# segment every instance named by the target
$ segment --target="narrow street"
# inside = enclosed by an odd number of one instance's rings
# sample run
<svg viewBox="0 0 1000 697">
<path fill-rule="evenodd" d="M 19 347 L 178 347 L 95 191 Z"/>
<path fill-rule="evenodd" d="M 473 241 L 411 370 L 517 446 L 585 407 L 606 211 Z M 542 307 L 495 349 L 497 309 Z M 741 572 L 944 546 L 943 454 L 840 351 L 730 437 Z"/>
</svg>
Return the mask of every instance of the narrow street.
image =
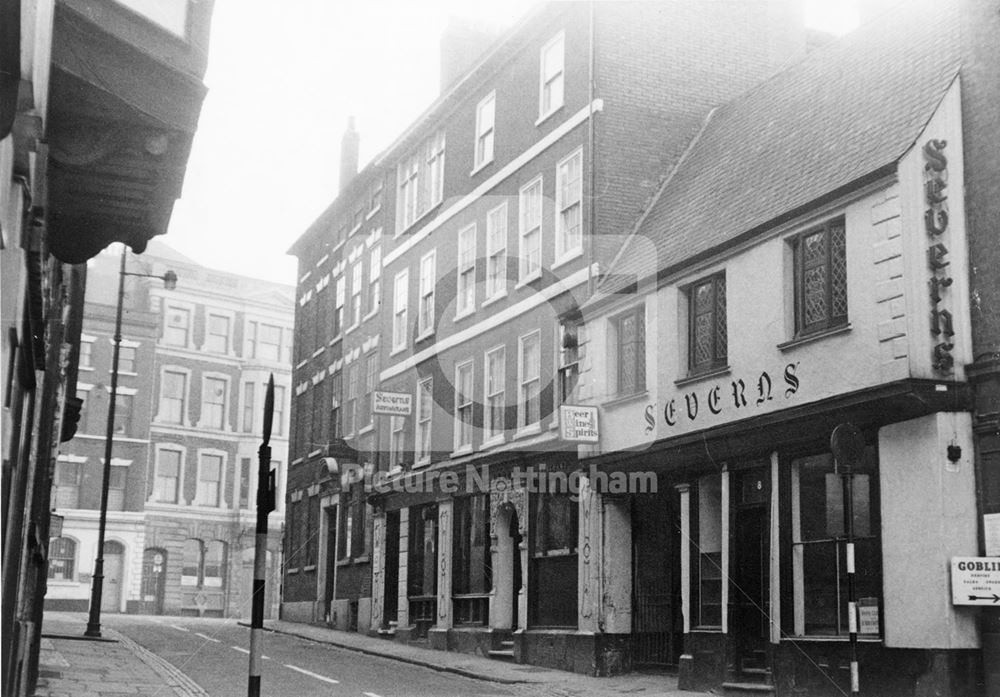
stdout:
<svg viewBox="0 0 1000 697">
<path fill-rule="evenodd" d="M 273 697 L 298 697 L 306 695 L 330 695 L 358 697 L 418 697 L 434 695 L 459 697 L 511 695 L 516 693 L 505 687 L 341 649 L 277 633 L 268 633 L 265 638 L 262 677 L 262 692 Z M 115 629 L 169 662 L 191 678 L 213 697 L 243 697 L 246 693 L 248 663 L 249 629 L 232 620 L 122 615 L 104 616 L 105 626 Z"/>
</svg>

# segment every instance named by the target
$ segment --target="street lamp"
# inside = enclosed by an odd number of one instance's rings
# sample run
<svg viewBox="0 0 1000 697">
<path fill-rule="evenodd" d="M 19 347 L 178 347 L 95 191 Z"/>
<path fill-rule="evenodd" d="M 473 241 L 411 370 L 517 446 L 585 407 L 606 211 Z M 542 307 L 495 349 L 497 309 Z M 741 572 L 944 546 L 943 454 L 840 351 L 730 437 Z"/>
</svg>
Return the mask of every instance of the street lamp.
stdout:
<svg viewBox="0 0 1000 697">
<path fill-rule="evenodd" d="M 104 544 L 106 531 L 108 498 L 115 424 L 115 412 L 118 380 L 125 277 L 132 276 L 158 278 L 164 282 L 164 287 L 168 290 L 176 289 L 177 275 L 172 271 L 167 271 L 161 276 L 153 274 L 126 272 L 127 246 L 123 245 L 120 264 L 112 363 L 110 395 L 107 421 L 104 464 L 102 481 L 98 544 L 93 576 L 92 594 L 85 637 L 101 637 L 100 619 L 103 589 Z"/>
</svg>

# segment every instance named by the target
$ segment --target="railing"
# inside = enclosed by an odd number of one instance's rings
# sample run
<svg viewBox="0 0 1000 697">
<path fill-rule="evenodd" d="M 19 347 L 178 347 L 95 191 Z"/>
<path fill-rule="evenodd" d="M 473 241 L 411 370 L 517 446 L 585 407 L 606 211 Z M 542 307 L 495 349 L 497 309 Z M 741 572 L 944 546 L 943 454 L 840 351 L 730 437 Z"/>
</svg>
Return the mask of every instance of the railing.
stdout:
<svg viewBox="0 0 1000 697">
<path fill-rule="evenodd" d="M 489 596 L 480 594 L 453 595 L 454 624 L 459 625 L 474 625 L 487 626 L 489 621 Z"/>
<path fill-rule="evenodd" d="M 409 618 L 410 622 L 415 628 L 415 637 L 423 638 L 427 636 L 428 629 L 435 624 L 436 618 L 436 596 L 411 596 L 409 599 Z"/>
</svg>

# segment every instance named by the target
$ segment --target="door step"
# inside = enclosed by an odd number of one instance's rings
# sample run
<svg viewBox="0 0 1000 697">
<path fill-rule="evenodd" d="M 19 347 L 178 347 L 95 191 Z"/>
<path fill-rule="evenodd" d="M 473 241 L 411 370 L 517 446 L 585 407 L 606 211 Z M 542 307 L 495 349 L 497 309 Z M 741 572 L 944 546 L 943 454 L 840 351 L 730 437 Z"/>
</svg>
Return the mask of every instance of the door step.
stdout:
<svg viewBox="0 0 1000 697">
<path fill-rule="evenodd" d="M 493 659 L 514 662 L 514 644 L 513 640 L 505 640 L 500 642 L 500 648 L 488 651 L 488 656 Z"/>
<path fill-rule="evenodd" d="M 725 697 L 762 697 L 775 694 L 774 686 L 763 682 L 725 682 L 722 686 L 723 690 L 722 693 Z"/>
<path fill-rule="evenodd" d="M 395 637 L 396 633 L 396 629 L 398 624 L 396 621 L 390 621 L 386 627 L 379 628 L 377 631 L 378 636 L 381 638 L 391 639 Z"/>
</svg>

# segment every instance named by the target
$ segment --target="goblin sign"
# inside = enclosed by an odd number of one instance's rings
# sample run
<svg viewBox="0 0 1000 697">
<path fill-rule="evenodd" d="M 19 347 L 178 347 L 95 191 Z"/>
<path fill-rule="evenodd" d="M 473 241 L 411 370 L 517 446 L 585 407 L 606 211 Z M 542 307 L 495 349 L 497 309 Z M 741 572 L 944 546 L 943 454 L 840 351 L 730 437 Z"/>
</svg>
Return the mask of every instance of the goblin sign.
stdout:
<svg viewBox="0 0 1000 697">
<path fill-rule="evenodd" d="M 765 370 L 747 381 L 741 378 L 715 383 L 708 387 L 690 391 L 667 401 L 662 410 L 662 418 L 668 427 L 674 427 L 683 422 L 694 422 L 725 413 L 742 416 L 761 408 L 765 408 L 776 399 L 790 399 L 799 391 L 800 381 L 796 374 L 798 363 L 788 363 L 780 374 L 773 376 Z M 646 433 L 652 433 L 656 426 L 657 412 L 655 404 L 646 405 L 644 416 Z"/>
</svg>

